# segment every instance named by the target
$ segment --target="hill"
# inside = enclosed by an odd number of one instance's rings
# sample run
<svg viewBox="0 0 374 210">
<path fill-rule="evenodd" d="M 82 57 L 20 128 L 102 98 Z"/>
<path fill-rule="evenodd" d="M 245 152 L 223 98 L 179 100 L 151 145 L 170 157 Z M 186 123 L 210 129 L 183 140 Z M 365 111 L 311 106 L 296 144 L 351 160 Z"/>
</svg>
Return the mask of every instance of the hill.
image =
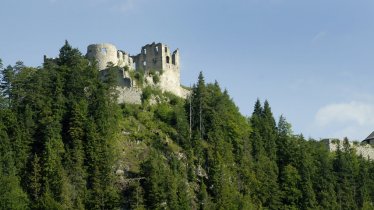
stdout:
<svg viewBox="0 0 374 210">
<path fill-rule="evenodd" d="M 141 104 L 117 104 L 117 69 L 111 67 L 103 78 L 96 63 L 89 60 L 66 42 L 57 59 L 46 59 L 42 67 L 37 68 L 24 66 L 20 61 L 15 66 L 0 67 L 2 75 L 0 121 L 0 209 L 374 209 L 374 163 L 357 155 L 346 139 L 336 153 L 330 153 L 323 143 L 294 134 L 289 123 L 282 117 L 276 122 L 268 102 L 257 100 L 251 117 L 242 116 L 226 90 L 221 89 L 218 83 L 206 84 L 202 72 L 186 100 L 152 86 L 142 88 Z"/>
</svg>

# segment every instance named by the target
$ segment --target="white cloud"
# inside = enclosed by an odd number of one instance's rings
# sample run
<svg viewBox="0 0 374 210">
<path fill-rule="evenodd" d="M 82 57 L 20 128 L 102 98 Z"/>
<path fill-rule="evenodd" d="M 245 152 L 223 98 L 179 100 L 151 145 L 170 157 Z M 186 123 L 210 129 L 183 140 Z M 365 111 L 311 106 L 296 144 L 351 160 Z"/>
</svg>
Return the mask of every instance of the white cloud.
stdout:
<svg viewBox="0 0 374 210">
<path fill-rule="evenodd" d="M 372 124 L 374 125 L 374 105 L 365 103 L 353 101 L 349 103 L 331 104 L 321 108 L 317 113 L 316 118 L 317 123 L 322 126 L 325 126 L 332 123 L 354 123 L 359 125 Z"/>
<path fill-rule="evenodd" d="M 374 130 L 374 104 L 362 102 L 353 101 L 348 103 L 341 103 L 331 104 L 323 107 L 318 110 L 315 116 L 315 123 L 316 129 L 323 129 L 328 133 L 326 137 L 337 137 L 339 138 L 347 136 L 347 137 L 355 139 L 361 139 L 365 137 L 372 131 Z"/>
</svg>

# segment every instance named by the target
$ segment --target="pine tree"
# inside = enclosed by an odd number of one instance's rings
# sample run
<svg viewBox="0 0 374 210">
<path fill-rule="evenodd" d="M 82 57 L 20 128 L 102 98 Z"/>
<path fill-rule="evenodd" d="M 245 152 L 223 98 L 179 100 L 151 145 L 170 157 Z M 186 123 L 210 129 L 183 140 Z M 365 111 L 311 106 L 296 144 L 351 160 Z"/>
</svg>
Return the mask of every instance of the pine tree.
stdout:
<svg viewBox="0 0 374 210">
<path fill-rule="evenodd" d="M 276 132 L 275 122 L 269 104 L 265 100 L 264 107 L 263 109 L 259 100 L 256 100 L 255 106 L 250 122 L 253 130 L 250 136 L 250 140 L 252 141 L 252 153 L 255 160 L 254 169 L 258 183 L 255 187 L 255 199 L 260 201 L 262 206 L 272 209 L 277 209 L 280 205 L 280 192 L 278 183 L 277 183 L 279 171 L 276 161 Z"/>
<path fill-rule="evenodd" d="M 276 140 L 276 124 L 269 104 L 267 100 L 264 102 L 263 115 L 263 127 L 262 134 L 264 142 L 264 145 L 265 151 L 268 157 L 272 160 L 276 160 L 276 153 L 277 149 Z"/>
<path fill-rule="evenodd" d="M 261 155 L 265 155 L 264 142 L 262 135 L 261 130 L 262 125 L 261 124 L 263 109 L 261 103 L 259 99 L 257 99 L 254 108 L 254 110 L 250 119 L 250 122 L 253 130 L 250 137 L 251 138 L 252 146 L 252 156 L 256 159 L 254 160 L 258 160 Z"/>
<path fill-rule="evenodd" d="M 168 189 L 171 190 L 167 186 L 170 181 L 166 178 L 169 173 L 167 166 L 156 151 L 152 151 L 149 158 L 142 166 L 141 171 L 141 175 L 146 178 L 142 184 L 145 191 L 145 198 L 147 207 L 151 209 L 155 209 L 164 208 L 168 205 L 167 200 L 168 202 Z"/>
<path fill-rule="evenodd" d="M 338 149 L 336 153 L 336 156 L 334 160 L 334 170 L 336 174 L 337 180 L 336 190 L 337 194 L 337 201 L 340 208 L 345 209 L 356 209 L 358 208 L 355 202 L 355 191 L 356 193 L 354 182 L 355 173 L 356 173 L 355 169 L 357 166 L 356 158 L 354 152 L 350 147 L 348 140 L 345 138 L 342 146 L 338 145 Z"/>
<path fill-rule="evenodd" d="M 191 100 L 192 106 L 192 128 L 200 137 L 201 138 L 205 138 L 205 121 L 206 117 L 205 116 L 207 109 L 206 99 L 207 95 L 205 83 L 203 75 L 201 71 L 199 74 L 198 81 L 197 85 L 192 88 Z"/>
<path fill-rule="evenodd" d="M 316 176 L 315 169 L 312 162 L 313 160 L 309 153 L 307 152 L 301 152 L 300 159 L 300 161 L 298 165 L 299 167 L 299 172 L 301 176 L 300 190 L 301 188 L 303 198 L 301 204 L 300 208 L 307 209 L 315 209 L 317 205 L 315 193 L 313 188 L 312 177 Z M 305 142 L 305 140 L 301 136 L 299 142 Z M 304 147 L 307 151 L 308 149 L 308 145 L 304 143 Z"/>
<path fill-rule="evenodd" d="M 19 178 L 16 172 L 15 161 L 15 155 L 12 149 L 12 143 L 7 132 L 7 126 L 14 126 L 12 125 L 4 125 L 4 114 L 7 115 L 5 110 L 0 110 L 0 209 L 24 209 L 28 208 L 29 202 L 28 198 L 26 194 L 21 187 Z"/>
<path fill-rule="evenodd" d="M 42 194 L 42 174 L 41 161 L 37 154 L 34 154 L 34 157 L 32 158 L 31 167 L 30 173 L 28 178 L 29 194 L 33 202 L 38 202 L 40 197 Z"/>
<path fill-rule="evenodd" d="M 86 179 L 87 175 L 85 170 L 84 161 L 85 158 L 84 153 L 84 148 L 83 144 L 86 138 L 85 127 L 87 111 L 87 105 L 85 101 L 81 101 L 80 103 L 74 104 L 69 122 L 69 127 L 68 132 L 69 140 L 70 144 L 66 144 L 66 150 L 67 148 L 66 157 L 67 161 L 66 166 L 68 170 L 68 176 L 72 185 L 76 192 L 73 196 L 74 205 L 78 208 L 84 209 L 85 194 L 86 190 Z"/>
<path fill-rule="evenodd" d="M 207 189 L 205 183 L 202 181 L 200 185 L 200 188 L 198 196 L 198 202 L 199 206 L 198 204 L 200 210 L 210 209 L 209 206 L 210 208 L 210 203 L 209 196 L 207 192 Z"/>
<path fill-rule="evenodd" d="M 77 61 L 79 61 L 82 56 L 78 49 L 72 47 L 66 39 L 64 45 L 60 50 L 59 56 L 57 60 L 57 64 L 61 66 L 64 65 L 69 66 L 73 66 L 77 65 Z"/>
<path fill-rule="evenodd" d="M 283 116 L 280 116 L 277 128 L 277 142 L 276 140 L 277 146 L 277 164 L 280 169 L 283 169 L 287 164 L 291 163 L 293 158 L 292 157 L 295 150 L 294 146 L 292 143 L 293 139 L 292 129 L 291 131 L 291 126 L 286 120 Z"/>
<path fill-rule="evenodd" d="M 357 203 L 359 208 L 363 209 L 365 205 L 367 202 L 368 204 L 370 200 L 369 189 L 369 181 L 370 177 L 369 170 L 369 166 L 368 168 L 369 163 L 365 160 L 360 158 L 359 165 L 359 173 L 357 177 L 356 176 L 357 190 L 356 198 L 355 199 Z"/>
<path fill-rule="evenodd" d="M 313 180 L 315 187 L 316 198 L 317 202 L 322 209 L 338 209 L 336 198 L 335 184 L 336 182 L 333 169 L 332 158 L 330 157 L 330 153 L 321 143 L 311 142 L 315 146 L 314 151 L 314 159 L 316 162 L 315 168 L 317 169 L 316 175 Z"/>
<path fill-rule="evenodd" d="M 301 182 L 301 177 L 297 169 L 291 165 L 287 165 L 282 171 L 282 172 L 280 176 L 281 181 L 282 199 L 282 205 L 284 205 L 284 208 L 289 209 L 298 209 L 298 205 L 300 201 L 302 198 L 302 192 L 299 188 L 299 186 Z"/>
</svg>

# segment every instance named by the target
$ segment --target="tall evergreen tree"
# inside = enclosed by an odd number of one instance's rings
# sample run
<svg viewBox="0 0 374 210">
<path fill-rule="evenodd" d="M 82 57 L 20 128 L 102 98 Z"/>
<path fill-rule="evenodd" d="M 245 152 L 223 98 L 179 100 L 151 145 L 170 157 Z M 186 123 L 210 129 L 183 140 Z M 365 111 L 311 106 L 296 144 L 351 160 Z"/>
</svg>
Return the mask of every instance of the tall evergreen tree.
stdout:
<svg viewBox="0 0 374 210">
<path fill-rule="evenodd" d="M 250 136 L 252 143 L 253 152 L 252 153 L 255 160 L 254 168 L 258 185 L 255 185 L 255 198 L 260 201 L 260 204 L 267 208 L 276 209 L 280 207 L 280 195 L 279 184 L 277 183 L 279 171 L 276 161 L 276 152 L 277 150 L 275 142 L 276 138 L 276 131 L 275 122 L 269 105 L 266 100 L 264 104 L 264 108 L 262 108 L 260 101 L 256 100 L 255 107 L 252 116 L 250 119 L 251 125 L 253 130 Z"/>
<path fill-rule="evenodd" d="M 7 132 L 7 127 L 12 125 L 6 125 L 2 122 L 8 121 L 3 119 L 7 117 L 8 110 L 4 110 L 0 109 L 0 209 L 27 209 L 29 205 L 29 201 L 27 196 L 21 187 L 19 177 L 16 172 L 15 163 L 15 155 L 12 149 L 12 143 Z"/>
<path fill-rule="evenodd" d="M 276 140 L 276 124 L 269 104 L 267 100 L 266 99 L 264 103 L 263 114 L 263 128 L 262 132 L 264 143 L 264 147 L 268 157 L 272 160 L 276 160 L 276 153 L 277 149 Z"/>
<path fill-rule="evenodd" d="M 263 109 L 261 103 L 259 99 L 257 99 L 254 108 L 254 110 L 250 119 L 250 122 L 253 130 L 251 134 L 252 150 L 252 156 L 256 159 L 254 160 L 258 160 L 261 155 L 264 155 L 265 151 L 264 146 L 264 141 L 261 134 L 261 130 L 262 124 L 261 126 L 262 121 L 262 117 Z"/>
<path fill-rule="evenodd" d="M 356 170 L 355 169 L 357 166 L 356 158 L 353 151 L 350 147 L 348 139 L 344 138 L 343 145 L 338 145 L 338 149 L 336 153 L 336 156 L 334 160 L 334 170 L 336 174 L 337 180 L 336 190 L 337 194 L 337 201 L 340 208 L 345 209 L 358 209 L 357 205 L 355 201 L 355 196 L 356 191 L 354 182 L 354 178 L 356 174 Z"/>
<path fill-rule="evenodd" d="M 191 120 L 192 122 L 192 128 L 195 132 L 195 135 L 197 135 L 201 138 L 205 138 L 205 125 L 207 106 L 206 98 L 207 96 L 206 88 L 203 74 L 200 71 L 199 75 L 197 85 L 192 88 L 191 100 L 192 106 Z"/>
</svg>

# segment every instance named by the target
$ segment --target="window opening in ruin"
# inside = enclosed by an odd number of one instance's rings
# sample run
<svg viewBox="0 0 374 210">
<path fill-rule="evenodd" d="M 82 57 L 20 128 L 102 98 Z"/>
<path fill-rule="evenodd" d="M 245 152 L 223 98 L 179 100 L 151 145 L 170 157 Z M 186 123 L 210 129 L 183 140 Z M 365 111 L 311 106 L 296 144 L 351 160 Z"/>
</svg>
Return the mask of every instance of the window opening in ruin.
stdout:
<svg viewBox="0 0 374 210">
<path fill-rule="evenodd" d="M 166 56 L 166 63 L 170 63 L 170 57 L 168 56 Z"/>
<path fill-rule="evenodd" d="M 158 54 L 159 50 L 158 46 L 156 46 L 155 49 L 155 53 Z"/>
<path fill-rule="evenodd" d="M 172 59 L 172 64 L 176 65 L 175 64 L 175 56 L 173 56 Z"/>
<path fill-rule="evenodd" d="M 167 47 L 165 47 L 165 54 L 167 51 Z"/>
<path fill-rule="evenodd" d="M 144 49 L 144 54 L 146 54 L 146 49 Z"/>
<path fill-rule="evenodd" d="M 143 64 L 143 66 L 146 66 L 146 61 L 144 61 Z"/>
<path fill-rule="evenodd" d="M 107 49 L 105 48 L 101 48 L 101 53 L 105 55 L 107 54 Z"/>
</svg>

